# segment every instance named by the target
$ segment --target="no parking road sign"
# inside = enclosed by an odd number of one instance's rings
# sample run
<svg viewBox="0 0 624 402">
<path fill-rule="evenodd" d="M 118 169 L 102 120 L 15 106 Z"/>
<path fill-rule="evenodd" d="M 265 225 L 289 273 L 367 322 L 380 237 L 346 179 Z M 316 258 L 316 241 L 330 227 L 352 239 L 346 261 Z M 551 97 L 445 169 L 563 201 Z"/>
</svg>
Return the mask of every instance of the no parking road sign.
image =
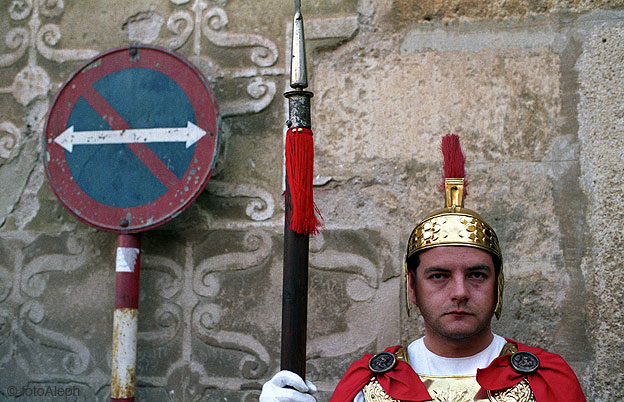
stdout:
<svg viewBox="0 0 624 402">
<path fill-rule="evenodd" d="M 49 111 L 44 134 L 44 162 L 48 179 L 54 192 L 64 206 L 85 223 L 100 229 L 121 233 L 135 233 L 160 225 L 177 215 L 195 199 L 210 177 L 217 155 L 220 116 L 214 94 L 197 68 L 175 53 L 151 46 L 138 45 L 112 50 L 100 55 L 75 72 L 58 93 Z"/>
</svg>

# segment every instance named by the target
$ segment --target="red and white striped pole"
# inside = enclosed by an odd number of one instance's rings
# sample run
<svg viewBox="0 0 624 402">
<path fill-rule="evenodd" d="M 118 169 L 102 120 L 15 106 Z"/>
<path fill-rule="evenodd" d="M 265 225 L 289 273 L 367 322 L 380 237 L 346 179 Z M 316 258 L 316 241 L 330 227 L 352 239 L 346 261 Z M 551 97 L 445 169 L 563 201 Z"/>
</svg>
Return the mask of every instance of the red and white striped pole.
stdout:
<svg viewBox="0 0 624 402">
<path fill-rule="evenodd" d="M 119 234 L 118 238 L 116 260 L 116 284 L 112 355 L 111 402 L 134 402 L 135 388 L 135 377 L 138 321 L 139 273 L 140 263 L 140 234 Z"/>
</svg>

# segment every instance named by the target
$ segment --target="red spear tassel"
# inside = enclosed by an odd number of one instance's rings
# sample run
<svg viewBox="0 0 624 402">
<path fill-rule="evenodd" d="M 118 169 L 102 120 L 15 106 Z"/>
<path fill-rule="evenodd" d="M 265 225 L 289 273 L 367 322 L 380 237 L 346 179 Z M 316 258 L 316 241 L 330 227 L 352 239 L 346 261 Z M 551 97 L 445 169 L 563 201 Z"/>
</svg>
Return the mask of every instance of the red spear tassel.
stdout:
<svg viewBox="0 0 624 402">
<path fill-rule="evenodd" d="M 444 191 L 444 179 L 449 178 L 465 178 L 465 171 L 464 167 L 465 163 L 465 157 L 461 149 L 459 138 L 459 136 L 455 134 L 450 134 L 442 137 L 442 143 L 441 148 L 444 160 L 443 171 L 443 177 L 441 189 Z M 466 191 L 468 183 L 465 179 L 464 184 L 464 197 L 468 196 Z"/>
<path fill-rule="evenodd" d="M 313 171 L 314 155 L 312 130 L 305 128 L 290 128 L 287 133 L 285 149 L 286 165 L 286 178 L 289 191 L 286 192 L 286 202 L 290 212 L 290 218 L 287 222 L 291 230 L 297 233 L 314 235 L 319 233 L 319 229 L 322 225 L 322 217 L 313 200 Z"/>
</svg>

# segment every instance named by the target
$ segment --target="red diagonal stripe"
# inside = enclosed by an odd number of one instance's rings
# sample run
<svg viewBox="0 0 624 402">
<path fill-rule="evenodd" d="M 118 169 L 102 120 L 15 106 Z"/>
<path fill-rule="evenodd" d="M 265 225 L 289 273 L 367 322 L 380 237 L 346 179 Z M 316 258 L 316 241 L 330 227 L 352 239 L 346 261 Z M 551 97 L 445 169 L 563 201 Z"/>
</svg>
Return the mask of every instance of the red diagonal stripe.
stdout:
<svg viewBox="0 0 624 402">
<path fill-rule="evenodd" d="M 128 143 L 127 145 L 158 179 L 170 191 L 179 187 L 180 181 L 178 178 L 146 144 L 142 143 Z"/>
<path fill-rule="evenodd" d="M 145 143 L 131 143 L 126 144 L 145 165 L 168 190 L 172 190 L 180 186 L 180 180 Z M 130 129 L 129 125 L 125 121 L 97 90 L 92 87 L 87 87 L 82 95 L 83 97 L 90 105 L 107 123 L 113 130 Z"/>
</svg>

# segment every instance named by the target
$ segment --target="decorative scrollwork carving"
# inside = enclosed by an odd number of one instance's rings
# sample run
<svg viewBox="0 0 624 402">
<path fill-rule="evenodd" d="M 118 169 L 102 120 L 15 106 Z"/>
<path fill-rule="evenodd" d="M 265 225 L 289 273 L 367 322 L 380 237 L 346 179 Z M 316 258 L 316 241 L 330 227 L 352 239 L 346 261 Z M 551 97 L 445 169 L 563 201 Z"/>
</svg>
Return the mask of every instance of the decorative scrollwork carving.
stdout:
<svg viewBox="0 0 624 402">
<path fill-rule="evenodd" d="M 176 35 L 173 38 L 169 39 L 168 44 L 171 48 L 176 49 L 180 48 L 189 38 L 193 31 L 194 24 L 191 16 L 188 12 L 182 11 L 177 11 L 170 16 L 167 22 L 167 27 L 169 31 Z"/>
<path fill-rule="evenodd" d="M 167 402 L 197 402 L 202 399 L 202 393 L 207 380 L 207 375 L 204 367 L 202 363 L 183 361 L 177 361 L 168 370 L 165 377 L 166 381 L 166 388 L 168 396 Z"/>
<path fill-rule="evenodd" d="M 10 311 L 0 310 L 0 345 L 6 342 L 12 332 L 12 324 L 14 320 Z"/>
<path fill-rule="evenodd" d="M 255 351 L 256 352 L 261 349 L 267 354 L 264 359 L 261 358 L 259 353 L 251 355 L 244 356 L 241 360 L 239 367 L 244 378 L 255 379 L 260 378 L 268 368 L 270 361 L 268 357 L 268 354 L 261 343 L 251 337 L 240 333 L 234 333 L 243 336 L 242 342 L 251 342 L 244 345 L 254 347 Z M 233 348 L 237 351 L 236 347 Z M 253 341 L 249 340 L 253 339 Z"/>
<path fill-rule="evenodd" d="M 70 238 L 67 243 L 67 247 L 73 253 L 68 255 L 58 254 L 45 255 L 35 258 L 26 265 L 22 271 L 21 285 L 22 291 L 31 297 L 38 297 L 42 295 L 47 285 L 47 281 L 49 276 L 49 272 L 61 271 L 66 273 L 77 269 L 84 265 L 87 259 L 87 252 L 84 252 L 84 245 L 74 239 Z"/>
<path fill-rule="evenodd" d="M 265 109 L 271 102 L 274 98 L 276 91 L 276 86 L 275 82 L 266 80 L 262 77 L 255 77 L 248 83 L 247 92 L 252 98 L 256 99 L 256 101 L 250 101 L 246 99 L 230 102 L 225 102 L 221 109 L 223 117 L 253 113 L 257 113 Z"/>
<path fill-rule="evenodd" d="M 14 318 L 10 312 L 5 310 L 0 310 L 0 346 L 4 345 L 12 339 L 12 335 L 14 332 Z M 0 353 L 0 365 L 5 363 L 9 361 L 12 357 L 12 353 Z M 11 348 L 10 343 L 7 348 Z"/>
<path fill-rule="evenodd" d="M 273 65 L 276 61 L 278 57 L 277 46 L 271 41 L 259 35 L 253 34 L 227 33 L 220 31 L 228 25 L 227 15 L 222 8 L 214 7 L 206 13 L 202 22 L 202 31 L 205 37 L 212 43 L 221 47 L 253 47 L 251 54 L 251 61 L 255 64 L 262 67 L 268 67 Z"/>
<path fill-rule="evenodd" d="M 218 278 L 210 272 L 203 272 L 198 270 L 194 273 L 196 278 L 194 281 L 194 291 L 198 294 L 206 297 L 215 296 L 218 292 L 220 288 L 220 283 Z"/>
<path fill-rule="evenodd" d="M 223 28 L 226 27 L 229 21 L 227 15 L 223 9 L 219 8 L 213 8 L 207 12 L 205 16 L 205 22 L 209 25 L 212 30 L 218 31 Z"/>
<path fill-rule="evenodd" d="M 163 346 L 168 344 L 175 339 L 181 328 L 183 313 L 181 307 L 173 303 L 164 303 L 157 308 L 154 315 L 155 321 L 159 328 L 158 330 L 150 331 L 142 331 L 138 333 L 138 338 L 143 344 L 143 342 L 154 348 Z"/>
<path fill-rule="evenodd" d="M 278 57 L 278 50 L 276 45 L 270 40 L 260 35 L 248 33 L 234 33 L 226 31 L 229 21 L 226 11 L 219 5 L 225 5 L 228 1 L 213 1 L 195 0 L 187 10 L 177 10 L 170 15 L 167 21 L 167 29 L 174 35 L 166 41 L 171 48 L 178 49 L 192 39 L 193 55 L 190 59 L 212 78 L 241 78 L 248 79 L 246 92 L 252 99 L 238 99 L 234 101 L 222 101 L 220 107 L 222 117 L 246 114 L 257 113 L 265 109 L 275 97 L 276 91 L 276 82 L 264 78 L 265 75 L 280 75 L 284 73 L 282 68 L 269 67 L 274 66 Z M 230 70 L 218 64 L 214 58 L 201 54 L 201 38 L 205 38 L 211 43 L 219 47 L 232 48 L 251 48 L 249 59 L 254 66 L 237 68 Z M 191 1 L 171 0 L 176 5 L 186 4 Z"/>
<path fill-rule="evenodd" d="M 170 258 L 160 256 L 146 255 L 142 257 L 143 269 L 152 272 L 157 273 L 159 276 L 156 283 L 156 290 L 159 296 L 163 297 L 165 299 L 170 300 L 180 293 L 184 276 L 183 268 Z"/>
<path fill-rule="evenodd" d="M 220 307 L 214 304 L 198 305 L 192 315 L 192 327 L 197 336 L 205 343 L 218 347 L 242 352 L 246 354 L 241 360 L 240 365 L 240 369 L 243 377 L 251 379 L 255 379 L 261 377 L 268 368 L 270 361 L 270 357 L 268 352 L 264 346 L 254 337 L 248 334 L 230 331 L 220 330 L 218 324 L 220 320 Z"/>
<path fill-rule="evenodd" d="M 13 0 L 9 8 L 9 13 L 10 17 L 14 20 L 22 20 L 28 17 L 31 13 L 33 9 L 33 0 Z"/>
<path fill-rule="evenodd" d="M 11 291 L 12 287 L 13 279 L 8 270 L 2 266 L 0 266 L 0 303 L 6 300 Z"/>
<path fill-rule="evenodd" d="M 268 219 L 273 216 L 275 208 L 275 203 L 271 194 L 263 188 L 249 184 L 238 184 L 214 181 L 210 181 L 206 189 L 211 194 L 223 197 L 250 197 L 253 199 L 246 205 L 246 215 L 255 221 L 260 221 Z"/>
<path fill-rule="evenodd" d="M 19 131 L 16 126 L 9 122 L 2 122 L 0 125 L 0 158 L 7 159 L 9 158 L 13 150 L 17 146 L 17 142 L 19 137 Z"/>
<path fill-rule="evenodd" d="M 29 31 L 26 29 L 21 27 L 17 27 L 10 30 L 5 37 L 5 42 L 8 48 L 15 51 L 13 53 L 1 54 L 0 57 L 0 67 L 7 67 L 13 64 L 22 57 L 25 53 L 29 43 L 30 37 Z"/>
<path fill-rule="evenodd" d="M 87 347 L 81 342 L 65 333 L 60 333 L 44 328 L 40 326 L 45 315 L 43 307 L 39 302 L 33 301 L 28 301 L 22 307 L 20 313 L 20 319 L 23 332 L 26 336 L 31 331 L 29 338 L 37 340 L 30 341 L 39 343 L 61 351 L 67 352 L 62 360 L 62 366 L 65 372 L 74 375 L 83 373 L 88 367 L 90 359 L 90 353 Z M 36 359 L 27 362 L 20 358 L 23 365 L 37 365 Z M 23 367 L 30 371 L 31 367 Z"/>
<path fill-rule="evenodd" d="M 63 12 L 64 6 L 63 0 L 40 0 L 40 5 L 41 7 L 39 11 L 46 17 L 51 18 L 60 16 Z"/>
<path fill-rule="evenodd" d="M 334 271 L 337 269 L 342 272 L 356 275 L 369 287 L 375 289 L 379 288 L 379 277 L 377 265 L 369 259 L 363 256 L 356 254 L 342 252 L 330 249 L 324 249 L 325 239 L 321 236 L 315 236 L 311 245 L 310 264 L 315 268 L 321 270 L 330 270 Z"/>
<path fill-rule="evenodd" d="M 201 326 L 203 328 L 211 330 L 215 329 L 219 323 L 220 319 L 220 309 L 218 305 L 214 304 L 206 304 L 208 305 L 199 306 L 194 314 L 197 314 L 198 319 Z"/>
<path fill-rule="evenodd" d="M 42 26 L 38 34 L 38 37 L 43 44 L 49 46 L 54 46 L 60 41 L 61 35 L 60 29 L 57 25 L 51 24 L 47 24 Z"/>
<path fill-rule="evenodd" d="M 269 93 L 269 97 L 272 98 L 275 94 L 275 83 L 273 82 L 263 80 L 261 77 L 256 77 L 248 84 L 247 89 L 248 94 L 255 99 L 259 99 Z M 265 105 L 260 107 L 263 108 L 267 106 Z"/>
<path fill-rule="evenodd" d="M 245 392 L 245 393 L 242 398 L 241 398 L 243 402 L 254 402 L 258 400 L 261 392 L 253 390 L 251 391 L 249 391 Z"/>
<path fill-rule="evenodd" d="M 36 45 L 37 50 L 47 59 L 60 63 L 73 60 L 82 60 L 91 58 L 96 56 L 98 52 L 94 50 L 84 49 L 54 49 L 49 46 L 56 46 L 60 39 L 61 35 L 59 27 L 53 24 L 45 24 L 39 31 L 37 36 Z"/>
<path fill-rule="evenodd" d="M 220 288 L 218 279 L 214 274 L 218 272 L 242 270 L 257 266 L 270 257 L 272 245 L 272 240 L 267 232 L 259 231 L 251 231 L 246 233 L 243 241 L 246 251 L 223 254 L 208 258 L 204 260 L 199 264 L 194 273 L 193 288 L 196 293 L 202 296 L 215 296 Z"/>
</svg>

